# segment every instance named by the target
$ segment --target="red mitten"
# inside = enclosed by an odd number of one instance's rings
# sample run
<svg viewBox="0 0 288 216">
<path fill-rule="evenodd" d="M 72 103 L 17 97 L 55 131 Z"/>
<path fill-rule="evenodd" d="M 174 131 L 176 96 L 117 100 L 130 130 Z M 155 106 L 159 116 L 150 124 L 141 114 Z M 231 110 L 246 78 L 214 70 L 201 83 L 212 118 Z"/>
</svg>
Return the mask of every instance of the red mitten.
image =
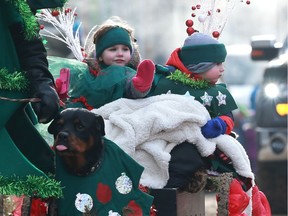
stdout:
<svg viewBox="0 0 288 216">
<path fill-rule="evenodd" d="M 133 86 L 134 84 L 135 89 L 141 92 L 144 92 L 150 89 L 152 82 L 154 78 L 155 67 L 154 63 L 150 60 L 143 60 L 138 66 L 137 68 L 137 72 L 136 76 L 132 78 Z"/>
<path fill-rule="evenodd" d="M 237 179 L 233 179 L 233 180 L 230 185 L 229 202 L 229 216 L 234 216 L 245 215 L 245 213 L 243 212 L 247 207 L 249 203 L 249 199 L 250 199 L 246 192 L 243 190 L 241 185 Z"/>
<path fill-rule="evenodd" d="M 271 209 L 268 201 L 264 193 L 260 191 L 259 191 L 258 187 L 255 185 L 252 190 L 252 215 L 255 216 L 271 216 Z"/>
</svg>

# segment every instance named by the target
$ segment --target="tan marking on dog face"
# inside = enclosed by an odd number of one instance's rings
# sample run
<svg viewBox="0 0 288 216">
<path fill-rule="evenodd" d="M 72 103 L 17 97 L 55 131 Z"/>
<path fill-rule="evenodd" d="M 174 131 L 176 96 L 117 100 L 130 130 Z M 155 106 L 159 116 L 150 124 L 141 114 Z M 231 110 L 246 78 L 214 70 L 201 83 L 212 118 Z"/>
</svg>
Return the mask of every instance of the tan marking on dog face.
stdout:
<svg viewBox="0 0 288 216">
<path fill-rule="evenodd" d="M 70 135 L 68 139 L 70 147 L 75 151 L 79 153 L 83 153 L 87 151 L 92 148 L 92 147 L 94 144 L 94 140 L 93 136 L 90 135 L 88 142 L 85 142 L 73 134 L 71 135 Z"/>
</svg>

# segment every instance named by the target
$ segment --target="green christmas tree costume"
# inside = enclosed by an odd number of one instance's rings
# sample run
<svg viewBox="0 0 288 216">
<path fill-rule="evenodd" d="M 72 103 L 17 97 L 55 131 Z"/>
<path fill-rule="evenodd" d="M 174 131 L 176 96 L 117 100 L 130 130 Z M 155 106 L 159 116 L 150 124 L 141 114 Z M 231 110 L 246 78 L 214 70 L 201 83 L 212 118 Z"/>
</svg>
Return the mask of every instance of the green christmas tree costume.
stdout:
<svg viewBox="0 0 288 216">
<path fill-rule="evenodd" d="M 39 27 L 35 19 L 31 10 L 47 7 L 54 7 L 63 6 L 63 2 L 59 1 L 43 1 L 31 0 L 26 3 L 26 1 L 20 1 L 0 0 L 0 45 L 1 49 L 0 56 L 0 112 L 0 176 L 9 177 L 25 178 L 28 176 L 37 176 L 46 178 L 48 173 L 54 173 L 54 155 L 49 146 L 35 128 L 34 125 L 37 119 L 30 105 L 27 101 L 22 102 L 16 101 L 11 101 L 11 99 L 20 99 L 31 98 L 31 94 L 28 80 L 21 71 L 19 58 L 16 50 L 15 43 L 11 29 L 14 24 L 22 23 L 25 27 L 25 40 L 29 40 L 30 35 L 35 36 Z M 31 53 L 32 56 L 36 53 Z"/>
<path fill-rule="evenodd" d="M 126 211 L 130 211 L 131 215 L 141 215 L 146 216 L 150 215 L 150 209 L 153 199 L 150 195 L 144 193 L 138 188 L 140 177 L 144 169 L 113 142 L 104 138 L 104 153 L 98 167 L 95 172 L 88 174 L 87 176 L 81 177 L 69 174 L 65 169 L 65 168 L 60 157 L 56 156 L 57 171 L 56 172 L 56 179 L 59 178 L 63 187 L 64 198 L 58 200 L 59 208 L 59 216 L 82 215 L 85 211 L 85 204 L 87 208 L 86 211 L 92 215 L 107 216 L 109 212 L 116 212 L 121 215 Z"/>
</svg>

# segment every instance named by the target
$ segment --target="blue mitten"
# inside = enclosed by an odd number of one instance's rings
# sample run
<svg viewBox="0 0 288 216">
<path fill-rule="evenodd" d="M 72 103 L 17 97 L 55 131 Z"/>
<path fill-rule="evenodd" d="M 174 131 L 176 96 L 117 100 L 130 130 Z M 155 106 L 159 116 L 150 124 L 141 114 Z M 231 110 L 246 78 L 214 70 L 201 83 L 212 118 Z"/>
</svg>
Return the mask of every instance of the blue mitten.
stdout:
<svg viewBox="0 0 288 216">
<path fill-rule="evenodd" d="M 204 137 L 207 138 L 214 138 L 222 134 L 225 134 L 226 130 L 227 127 L 225 122 L 219 117 L 217 117 L 207 121 L 207 122 L 201 129 L 201 131 Z"/>
</svg>

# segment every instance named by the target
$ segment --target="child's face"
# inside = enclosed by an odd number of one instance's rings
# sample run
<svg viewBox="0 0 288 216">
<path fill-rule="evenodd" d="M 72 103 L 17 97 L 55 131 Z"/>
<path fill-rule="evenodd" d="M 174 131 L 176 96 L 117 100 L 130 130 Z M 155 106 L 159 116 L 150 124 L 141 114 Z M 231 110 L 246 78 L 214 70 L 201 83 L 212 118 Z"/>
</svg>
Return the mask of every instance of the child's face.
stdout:
<svg viewBox="0 0 288 216">
<path fill-rule="evenodd" d="M 222 63 L 219 63 L 214 66 L 214 67 L 207 71 L 199 74 L 202 78 L 210 83 L 215 84 L 222 75 L 223 75 L 224 71 L 224 67 Z"/>
<path fill-rule="evenodd" d="M 99 60 L 104 62 L 107 65 L 116 65 L 123 66 L 127 65 L 131 58 L 131 55 L 129 47 L 121 44 L 119 44 L 108 48 L 104 50 Z"/>
</svg>

